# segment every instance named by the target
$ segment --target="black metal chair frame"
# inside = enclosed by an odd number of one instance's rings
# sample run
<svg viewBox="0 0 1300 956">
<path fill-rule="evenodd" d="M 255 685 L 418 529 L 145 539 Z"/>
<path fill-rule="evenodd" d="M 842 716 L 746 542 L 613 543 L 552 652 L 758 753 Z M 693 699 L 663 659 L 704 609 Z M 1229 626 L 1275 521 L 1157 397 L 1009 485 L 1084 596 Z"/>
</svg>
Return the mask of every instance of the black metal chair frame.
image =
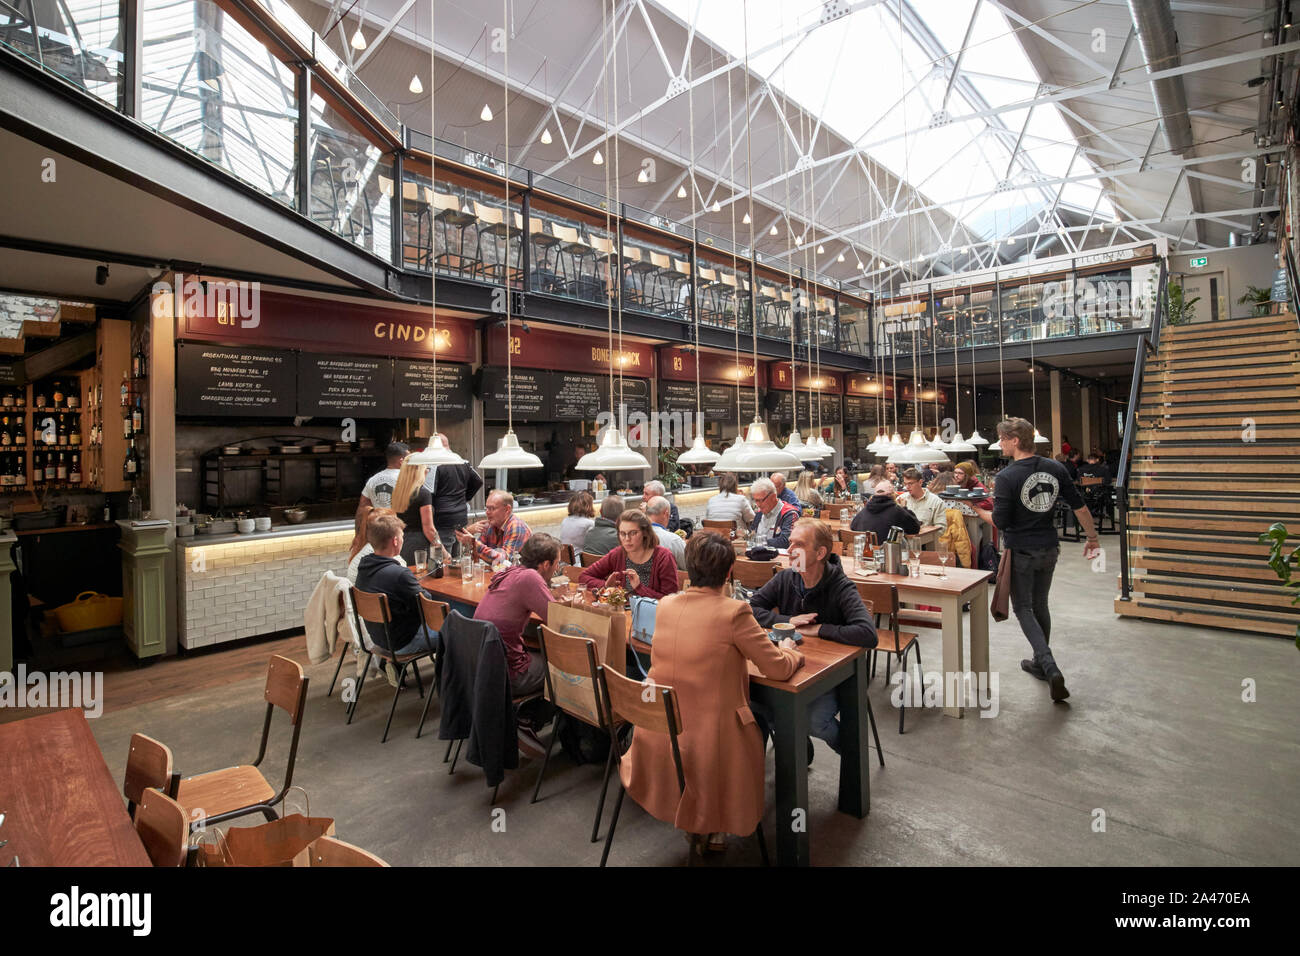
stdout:
<svg viewBox="0 0 1300 956">
<path fill-rule="evenodd" d="M 874 609 L 878 626 L 882 616 L 887 618 L 890 629 L 895 636 L 895 643 L 899 642 L 900 629 L 899 614 L 899 604 L 897 587 L 891 584 L 892 597 L 891 608 L 888 612 L 881 612 Z M 904 680 L 908 679 L 906 660 L 909 652 L 915 648 L 918 669 L 924 674 L 918 638 L 914 637 L 904 649 L 892 652 L 897 658 Z M 904 694 L 900 708 L 899 734 L 904 734 L 904 721 L 906 702 Z M 871 670 L 868 679 L 874 678 L 880 649 L 874 649 L 872 653 Z M 886 669 L 885 682 L 889 683 L 891 668 L 890 652 L 886 650 Z M 884 764 L 878 736 L 876 742 L 882 767 Z M 868 713 L 875 733 L 875 725 L 868 700 Z"/>
<path fill-rule="evenodd" d="M 383 625 L 385 642 L 390 648 L 382 647 L 372 639 L 372 646 L 368 651 L 367 662 L 357 689 L 357 693 L 349 708 L 347 724 L 351 723 L 368 673 L 371 660 L 375 657 L 388 662 L 398 669 L 397 682 L 381 742 L 386 743 L 399 696 L 405 685 L 405 677 L 408 666 L 413 669 L 420 697 L 424 697 L 423 683 L 418 667 L 418 660 L 427 657 L 436 664 L 436 651 L 422 621 L 421 630 L 424 636 L 427 652 L 404 661 L 398 661 L 395 651 L 391 647 L 393 643 L 389 626 L 391 619 L 387 595 L 377 592 L 362 592 L 354 587 L 354 593 L 373 593 L 380 601 L 382 621 L 375 622 Z M 352 605 L 358 633 L 364 636 L 368 632 L 364 620 L 354 598 Z"/>
</svg>

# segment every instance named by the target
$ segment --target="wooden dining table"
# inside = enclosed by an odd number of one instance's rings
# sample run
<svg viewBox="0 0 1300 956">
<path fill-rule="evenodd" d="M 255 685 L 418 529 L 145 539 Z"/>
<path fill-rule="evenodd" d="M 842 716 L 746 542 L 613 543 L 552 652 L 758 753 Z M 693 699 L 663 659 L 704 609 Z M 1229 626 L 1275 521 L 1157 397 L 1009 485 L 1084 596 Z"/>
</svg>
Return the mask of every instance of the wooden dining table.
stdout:
<svg viewBox="0 0 1300 956">
<path fill-rule="evenodd" d="M 151 862 L 126 809 L 126 805 L 91 732 L 83 710 L 71 708 L 0 725 L 0 812 L 6 817 L 0 829 L 0 841 L 9 841 L 0 851 L 0 866 L 8 866 L 15 856 L 21 866 L 151 866 Z"/>
<path fill-rule="evenodd" d="M 805 866 L 810 863 L 810 826 L 808 818 L 808 771 L 805 741 L 808 737 L 808 703 L 844 684 L 840 695 L 841 741 L 838 810 L 862 819 L 870 810 L 867 700 L 867 656 L 864 648 L 816 638 L 805 638 L 800 646 L 806 661 L 791 679 L 776 682 L 763 677 L 751 662 L 749 666 L 751 698 L 766 703 L 772 713 L 776 772 L 775 786 L 777 819 L 776 850 L 778 865 Z M 474 607 L 481 601 L 487 586 L 462 581 L 458 575 L 421 579 L 422 588 L 439 599 Z M 649 661 L 651 646 L 633 637 L 628 640 L 633 651 Z"/>
</svg>

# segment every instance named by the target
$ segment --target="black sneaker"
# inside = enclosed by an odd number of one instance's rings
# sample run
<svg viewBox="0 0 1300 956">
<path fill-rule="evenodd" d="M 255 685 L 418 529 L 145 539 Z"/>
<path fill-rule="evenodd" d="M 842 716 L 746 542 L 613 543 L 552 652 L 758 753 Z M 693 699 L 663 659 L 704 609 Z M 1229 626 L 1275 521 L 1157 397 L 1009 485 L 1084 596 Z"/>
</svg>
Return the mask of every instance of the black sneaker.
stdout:
<svg viewBox="0 0 1300 956">
<path fill-rule="evenodd" d="M 1047 677 L 1042 668 L 1037 662 L 1032 659 L 1021 659 L 1020 664 L 1021 668 L 1035 678 L 1046 681 Z"/>
<path fill-rule="evenodd" d="M 811 766 L 814 760 L 815 752 L 813 743 L 810 736 L 807 740 L 807 765 Z"/>
<path fill-rule="evenodd" d="M 1055 702 L 1063 701 L 1070 696 L 1062 673 L 1053 662 L 1045 671 L 1046 679 L 1049 683 L 1051 699 Z"/>
</svg>

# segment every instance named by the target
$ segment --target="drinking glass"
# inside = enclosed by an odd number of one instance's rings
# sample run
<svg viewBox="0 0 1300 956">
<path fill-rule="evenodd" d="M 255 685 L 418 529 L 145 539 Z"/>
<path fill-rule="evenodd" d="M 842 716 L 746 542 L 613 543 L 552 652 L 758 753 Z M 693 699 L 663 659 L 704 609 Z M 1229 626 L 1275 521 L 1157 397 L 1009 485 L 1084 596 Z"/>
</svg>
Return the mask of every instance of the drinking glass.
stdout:
<svg viewBox="0 0 1300 956">
<path fill-rule="evenodd" d="M 856 566 L 862 563 L 865 550 L 865 534 L 856 534 L 853 540 L 853 552 Z"/>
<path fill-rule="evenodd" d="M 423 576 L 427 572 L 428 552 L 426 549 L 414 550 L 414 555 L 415 573 L 417 577 Z"/>
<path fill-rule="evenodd" d="M 459 560 L 461 572 L 461 578 L 463 583 L 468 583 L 472 581 L 474 574 L 474 566 L 472 558 L 467 555 L 463 555 Z"/>
<path fill-rule="evenodd" d="M 880 545 L 873 548 L 872 552 L 874 568 L 878 572 L 883 571 L 885 560 L 885 551 L 883 546 Z"/>
<path fill-rule="evenodd" d="M 939 539 L 936 543 L 936 548 L 941 567 L 940 579 L 947 579 L 946 566 L 950 557 L 950 553 L 947 542 Z"/>
</svg>

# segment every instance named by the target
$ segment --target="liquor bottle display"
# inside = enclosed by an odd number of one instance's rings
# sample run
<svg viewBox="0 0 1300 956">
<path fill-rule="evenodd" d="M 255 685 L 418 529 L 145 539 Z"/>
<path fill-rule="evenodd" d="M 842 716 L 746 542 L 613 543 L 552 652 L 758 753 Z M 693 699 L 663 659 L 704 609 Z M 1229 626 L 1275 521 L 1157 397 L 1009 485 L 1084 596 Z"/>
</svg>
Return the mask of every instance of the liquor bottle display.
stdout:
<svg viewBox="0 0 1300 956">
<path fill-rule="evenodd" d="M 123 467 L 123 476 L 128 481 L 135 481 L 139 473 L 139 457 L 136 449 L 134 440 L 132 439 L 129 444 Z"/>
</svg>

